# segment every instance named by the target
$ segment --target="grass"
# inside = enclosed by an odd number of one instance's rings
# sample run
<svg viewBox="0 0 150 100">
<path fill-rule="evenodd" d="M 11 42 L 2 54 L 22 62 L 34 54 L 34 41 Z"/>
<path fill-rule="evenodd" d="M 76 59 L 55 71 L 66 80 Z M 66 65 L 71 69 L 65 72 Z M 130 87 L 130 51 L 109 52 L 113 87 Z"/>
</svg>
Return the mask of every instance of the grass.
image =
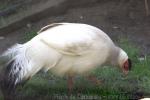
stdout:
<svg viewBox="0 0 150 100">
<path fill-rule="evenodd" d="M 37 33 L 35 30 L 30 31 L 28 34 L 27 32 L 25 38 L 24 36 L 24 41 L 27 41 L 33 38 Z"/>
<path fill-rule="evenodd" d="M 79 76 L 75 77 L 75 83 L 72 96 L 68 97 L 67 94 L 67 88 L 66 77 L 61 78 L 54 75 L 50 72 L 46 73 L 41 73 L 41 72 L 36 75 L 22 88 L 18 88 L 20 95 L 17 97 L 24 98 L 20 100 L 23 100 L 35 98 L 37 99 L 35 100 L 47 100 L 52 99 L 61 100 L 65 99 L 74 100 L 82 99 L 87 100 L 85 99 L 94 100 L 100 100 L 98 99 L 107 100 L 122 100 L 135 99 L 141 96 L 142 95 L 146 96 L 150 96 L 150 91 L 149 93 L 150 87 L 150 60 L 150 56 L 146 55 L 144 60 L 140 61 L 139 60 L 139 49 L 129 42 L 128 40 L 123 38 L 118 41 L 120 45 L 119 46 L 126 51 L 131 59 L 132 59 L 133 65 L 132 71 L 126 76 L 124 76 L 118 68 L 110 66 L 106 66 L 101 68 L 98 68 L 90 73 L 94 75 L 103 82 L 99 85 L 94 85 L 92 84 L 87 80 L 81 76 Z M 29 40 L 30 39 L 37 33 L 35 32 L 30 32 L 26 37 L 25 39 Z"/>
</svg>

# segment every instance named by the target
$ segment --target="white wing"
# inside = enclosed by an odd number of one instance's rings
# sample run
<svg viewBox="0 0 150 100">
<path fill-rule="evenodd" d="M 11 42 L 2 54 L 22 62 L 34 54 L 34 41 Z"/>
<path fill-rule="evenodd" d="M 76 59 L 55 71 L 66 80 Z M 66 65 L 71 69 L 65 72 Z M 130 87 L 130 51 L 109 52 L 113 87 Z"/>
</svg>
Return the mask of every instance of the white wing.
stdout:
<svg viewBox="0 0 150 100">
<path fill-rule="evenodd" d="M 105 42 L 106 38 L 108 40 L 109 37 L 103 32 L 99 30 L 99 29 L 89 25 L 83 24 L 78 24 L 68 23 L 62 24 L 63 23 L 59 24 L 54 27 L 48 29 L 44 31 L 39 34 L 40 41 L 51 48 L 55 49 L 59 52 L 63 54 L 75 56 L 78 56 L 89 53 L 90 51 L 94 49 L 93 47 L 96 42 L 99 42 L 99 39 L 101 39 L 101 42 Z"/>
</svg>

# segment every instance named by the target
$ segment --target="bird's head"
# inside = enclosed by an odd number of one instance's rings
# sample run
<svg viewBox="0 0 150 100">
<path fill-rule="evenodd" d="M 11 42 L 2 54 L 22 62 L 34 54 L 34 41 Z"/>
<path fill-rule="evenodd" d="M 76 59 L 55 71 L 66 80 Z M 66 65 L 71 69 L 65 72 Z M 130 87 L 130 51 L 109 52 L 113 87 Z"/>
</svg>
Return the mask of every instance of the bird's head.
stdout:
<svg viewBox="0 0 150 100">
<path fill-rule="evenodd" d="M 132 64 L 130 58 L 129 60 L 127 53 L 123 50 L 121 48 L 118 56 L 118 62 L 119 66 L 125 75 L 127 75 L 130 70 L 131 70 Z"/>
</svg>

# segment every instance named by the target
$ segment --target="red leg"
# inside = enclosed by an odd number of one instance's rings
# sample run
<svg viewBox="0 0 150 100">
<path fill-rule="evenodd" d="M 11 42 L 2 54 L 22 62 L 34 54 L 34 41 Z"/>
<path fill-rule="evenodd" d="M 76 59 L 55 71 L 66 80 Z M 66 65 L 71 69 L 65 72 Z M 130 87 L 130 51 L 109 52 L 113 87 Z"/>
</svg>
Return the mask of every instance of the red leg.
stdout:
<svg viewBox="0 0 150 100">
<path fill-rule="evenodd" d="M 71 95 L 73 87 L 73 76 L 72 75 L 68 75 L 68 83 L 67 81 L 68 85 L 68 87 L 69 97 Z"/>
<path fill-rule="evenodd" d="M 94 76 L 91 75 L 86 78 L 91 81 L 93 83 L 97 85 L 100 85 L 101 83 L 101 81 L 99 80 Z"/>
</svg>

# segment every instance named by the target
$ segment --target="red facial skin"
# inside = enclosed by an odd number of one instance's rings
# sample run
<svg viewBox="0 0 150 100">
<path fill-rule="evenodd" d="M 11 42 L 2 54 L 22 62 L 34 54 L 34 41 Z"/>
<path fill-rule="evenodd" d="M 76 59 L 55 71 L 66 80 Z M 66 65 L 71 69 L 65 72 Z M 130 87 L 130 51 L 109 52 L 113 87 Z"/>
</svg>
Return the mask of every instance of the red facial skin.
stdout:
<svg viewBox="0 0 150 100">
<path fill-rule="evenodd" d="M 126 76 L 128 74 L 129 70 L 129 64 L 128 60 L 126 60 L 123 65 L 123 69 L 122 67 L 123 71 L 123 72 Z"/>
</svg>

